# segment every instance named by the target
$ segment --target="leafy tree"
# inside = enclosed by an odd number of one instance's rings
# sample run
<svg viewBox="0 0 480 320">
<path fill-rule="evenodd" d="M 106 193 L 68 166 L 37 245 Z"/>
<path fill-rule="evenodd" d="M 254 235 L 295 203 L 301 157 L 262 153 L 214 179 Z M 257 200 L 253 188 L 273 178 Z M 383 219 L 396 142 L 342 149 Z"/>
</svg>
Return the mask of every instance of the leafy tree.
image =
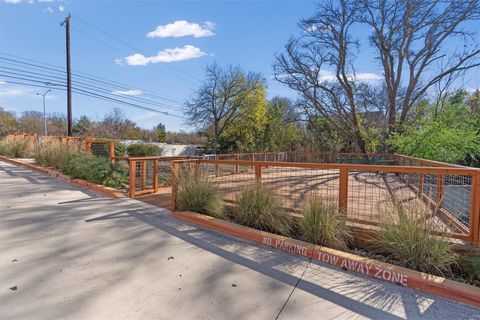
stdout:
<svg viewBox="0 0 480 320">
<path fill-rule="evenodd" d="M 295 150 L 299 149 L 304 142 L 304 134 L 302 129 L 298 122 L 299 116 L 295 108 L 290 99 L 287 98 L 275 97 L 270 102 L 267 107 L 267 120 L 264 137 L 263 146 L 263 150 L 274 151 L 280 151 Z"/>
<path fill-rule="evenodd" d="M 108 138 L 119 139 L 132 139 L 134 140 L 142 138 L 141 130 L 134 122 L 126 118 L 125 113 L 119 108 L 114 108 L 109 114 L 105 115 L 101 122 L 98 123 L 97 128 L 97 135 Z"/>
<path fill-rule="evenodd" d="M 412 123 L 402 127 L 402 132 L 394 134 L 390 139 L 390 143 L 395 147 L 397 151 L 403 154 L 434 160 L 455 163 L 461 162 L 467 157 L 474 159 L 480 152 L 480 139 L 479 135 L 478 122 L 472 111 L 465 103 L 465 92 L 459 91 L 447 101 L 444 105 L 440 106 L 425 103 L 418 106 L 416 112 L 421 115 Z"/>
<path fill-rule="evenodd" d="M 95 132 L 94 131 L 96 125 L 95 122 L 91 121 L 87 116 L 83 115 L 76 121 L 75 120 L 72 130 L 73 133 L 78 135 L 85 136 L 91 135 Z"/>
<path fill-rule="evenodd" d="M 0 107 L 0 137 L 2 137 L 8 134 L 13 132 L 18 128 L 18 124 L 15 115 L 12 113 L 7 111 L 2 107 Z"/>
<path fill-rule="evenodd" d="M 266 95 L 266 87 L 258 82 L 254 90 L 244 92 L 238 95 L 232 103 L 239 105 L 238 115 L 234 121 L 226 127 L 220 138 L 222 149 L 229 149 L 239 151 L 254 151 L 259 148 L 267 120 L 266 109 L 267 104 Z"/>
<path fill-rule="evenodd" d="M 210 128 L 213 136 L 213 147 L 215 154 L 219 145 L 220 137 L 228 126 L 240 115 L 239 110 L 244 104 L 242 97 L 248 97 L 250 92 L 255 91 L 259 85 L 263 86 L 264 81 L 260 75 L 256 73 L 246 73 L 242 71 L 237 67 L 227 66 L 222 68 L 215 63 L 206 67 L 206 78 L 200 87 L 196 92 L 185 104 L 185 112 L 188 119 L 188 123 L 196 126 L 200 129 L 205 129 Z"/>
<path fill-rule="evenodd" d="M 161 123 L 160 123 L 155 127 L 154 127 L 151 133 L 152 139 L 152 141 L 157 142 L 165 142 L 166 140 L 166 132 L 165 125 Z"/>
<path fill-rule="evenodd" d="M 37 111 L 24 111 L 21 116 L 18 120 L 18 129 L 23 132 L 32 133 L 43 134 L 44 130 L 44 116 L 43 112 Z M 67 127 L 66 121 L 66 117 L 64 114 L 56 113 L 47 114 L 47 126 L 49 135 L 66 135 Z"/>
</svg>

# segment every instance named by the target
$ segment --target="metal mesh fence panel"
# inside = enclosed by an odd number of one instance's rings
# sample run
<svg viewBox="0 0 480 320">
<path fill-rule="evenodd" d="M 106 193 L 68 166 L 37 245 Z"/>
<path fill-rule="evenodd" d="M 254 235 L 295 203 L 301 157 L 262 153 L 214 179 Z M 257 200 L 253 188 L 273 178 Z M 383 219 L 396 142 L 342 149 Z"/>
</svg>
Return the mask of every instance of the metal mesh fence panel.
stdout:
<svg viewBox="0 0 480 320">
<path fill-rule="evenodd" d="M 110 144 L 106 143 L 94 142 L 96 143 L 91 143 L 90 148 L 91 153 L 96 156 L 99 157 L 109 158 L 109 145 Z"/>
</svg>

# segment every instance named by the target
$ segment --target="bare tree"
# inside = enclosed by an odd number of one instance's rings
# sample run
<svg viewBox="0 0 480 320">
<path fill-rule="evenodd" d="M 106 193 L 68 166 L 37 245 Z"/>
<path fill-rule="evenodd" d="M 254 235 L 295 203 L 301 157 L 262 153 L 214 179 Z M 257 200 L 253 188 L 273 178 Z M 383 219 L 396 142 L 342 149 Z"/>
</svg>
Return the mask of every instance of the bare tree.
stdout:
<svg viewBox="0 0 480 320">
<path fill-rule="evenodd" d="M 436 86 L 456 77 L 454 75 L 479 66 L 480 47 L 475 43 L 474 33 L 463 30 L 464 23 L 478 20 L 480 12 L 479 0 L 459 0 L 451 1 L 429 0 L 347 0 L 335 1 L 327 0 L 318 5 L 316 14 L 310 18 L 301 20 L 299 25 L 303 32 L 301 37 L 289 40 L 283 53 L 275 57 L 274 70 L 276 79 L 300 93 L 302 104 L 307 114 L 324 117 L 344 138 L 356 144 L 361 151 L 366 151 L 366 141 L 363 135 L 364 115 L 374 112 L 382 112 L 386 120 L 385 136 L 391 134 L 398 124 L 403 124 L 413 106 Z M 371 30 L 370 42 L 375 51 L 375 58 L 379 61 L 383 72 L 383 86 L 370 85 L 357 78 L 354 65 L 359 43 L 352 35 L 352 30 L 359 27 Z M 457 40 L 456 50 L 447 47 L 447 42 Z"/>
<path fill-rule="evenodd" d="M 477 59 L 480 54 L 480 47 L 475 42 L 475 32 L 463 29 L 464 22 L 471 22 L 480 19 L 480 8 L 478 0 L 457 0 L 451 1 L 429 0 L 362 0 L 361 8 L 364 14 L 361 20 L 373 30 L 369 40 L 377 51 L 377 57 L 382 65 L 387 95 L 387 100 L 389 132 L 393 131 L 399 115 L 399 123 L 403 123 L 411 109 L 427 92 L 431 88 L 445 80 L 449 82 L 456 74 L 480 65 Z M 448 50 L 445 44 L 456 36 L 460 42 L 460 50 Z M 401 86 L 405 88 L 404 92 L 400 94 Z M 467 41 L 473 43 L 468 46 Z"/>
<path fill-rule="evenodd" d="M 358 44 L 351 36 L 351 28 L 359 19 L 358 1 L 346 1 L 336 2 L 331 1 L 320 4 L 314 17 L 301 20 L 300 26 L 305 34 L 299 39 L 290 39 L 285 48 L 285 53 L 276 56 L 274 67 L 275 78 L 301 94 L 301 104 L 308 115 L 312 117 L 322 116 L 330 122 L 331 126 L 341 134 L 343 138 L 356 143 L 359 149 L 364 152 L 366 151 L 365 141 L 361 136 L 359 117 L 362 111 L 357 90 L 362 86 L 355 80 L 355 71 L 352 64 Z"/>
<path fill-rule="evenodd" d="M 206 67 L 206 78 L 202 85 L 190 99 L 185 104 L 185 112 L 187 116 L 189 124 L 194 125 L 199 128 L 211 128 L 214 136 L 214 144 L 213 149 L 216 154 L 220 136 L 226 127 L 234 121 L 239 115 L 238 111 L 241 107 L 243 102 L 240 97 L 258 88 L 264 81 L 260 75 L 256 73 L 244 73 L 239 68 L 230 66 L 222 68 L 215 63 Z"/>
</svg>

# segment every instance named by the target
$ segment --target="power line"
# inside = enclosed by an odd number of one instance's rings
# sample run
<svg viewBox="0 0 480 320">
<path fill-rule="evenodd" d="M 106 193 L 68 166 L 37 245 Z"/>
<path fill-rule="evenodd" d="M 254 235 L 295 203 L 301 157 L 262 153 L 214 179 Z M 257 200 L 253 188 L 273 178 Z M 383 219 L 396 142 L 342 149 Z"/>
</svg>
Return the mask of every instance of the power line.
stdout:
<svg viewBox="0 0 480 320">
<path fill-rule="evenodd" d="M 122 40 L 118 41 L 118 37 L 112 35 L 105 31 L 104 31 L 90 23 L 78 17 L 78 15 L 72 15 L 74 18 L 84 25 L 93 29 L 97 29 L 97 32 L 102 33 L 106 36 L 111 38 L 115 40 L 123 45 L 132 49 L 139 52 L 143 51 L 129 44 Z M 128 52 L 112 45 L 82 30 L 77 27 L 72 27 L 72 29 L 83 34 L 92 39 L 112 49 L 125 54 L 131 54 Z M 35 12 L 24 7 L 20 6 L 12 6 L 15 8 L 39 17 L 47 21 L 53 21 L 56 25 L 58 21 L 54 18 L 47 15 L 39 15 Z M 167 67 L 193 80 L 201 82 L 201 80 L 169 64 L 166 64 Z M 187 80 L 179 78 L 172 74 L 172 76 L 180 80 L 185 81 Z M 187 81 L 192 85 L 197 85 L 197 84 Z"/>
<path fill-rule="evenodd" d="M 79 87 L 87 89 L 110 95 L 112 95 L 117 98 L 120 96 L 126 99 L 167 109 L 175 111 L 182 111 L 182 109 L 173 107 L 155 102 L 144 98 L 132 96 L 117 94 L 106 89 L 83 81 L 74 80 L 72 84 L 76 87 Z M 7 74 L 17 75 L 30 77 L 34 79 L 44 80 L 45 82 L 60 81 L 64 84 L 64 77 L 59 77 L 59 76 L 46 73 L 42 73 L 30 71 L 22 69 L 8 67 L 2 66 L 0 60 L 0 71 Z"/>
<path fill-rule="evenodd" d="M 124 90 L 140 90 L 146 95 L 157 98 L 163 100 L 181 104 L 183 103 L 170 97 L 163 96 L 159 94 L 149 90 L 145 90 L 126 84 L 93 75 L 73 69 L 72 75 L 75 77 L 89 79 L 87 80 L 95 81 L 107 85 L 120 88 Z M 10 54 L 4 52 L 0 52 L 0 54 L 11 58 L 0 57 L 1 60 L 6 60 L 10 63 L 17 64 L 24 64 L 28 65 L 32 67 L 39 68 L 56 72 L 64 75 L 66 73 L 64 68 L 58 66 L 43 62 Z"/>
<path fill-rule="evenodd" d="M 175 117 L 184 119 L 184 117 L 164 111 L 159 110 L 128 102 L 118 99 L 110 97 L 86 90 L 79 88 L 72 88 L 72 91 L 81 95 L 95 98 L 101 100 L 118 103 L 127 106 L 136 108 L 155 112 L 163 114 L 163 115 Z M 44 81 L 46 80 L 35 80 L 23 77 L 13 76 L 0 73 L 3 78 L 11 79 L 15 79 L 14 81 L 8 80 L 8 83 L 25 85 L 30 86 L 46 88 L 51 88 L 57 90 L 66 91 L 66 85 L 61 83 L 49 82 Z M 23 80 L 21 82 L 16 80 Z"/>
</svg>

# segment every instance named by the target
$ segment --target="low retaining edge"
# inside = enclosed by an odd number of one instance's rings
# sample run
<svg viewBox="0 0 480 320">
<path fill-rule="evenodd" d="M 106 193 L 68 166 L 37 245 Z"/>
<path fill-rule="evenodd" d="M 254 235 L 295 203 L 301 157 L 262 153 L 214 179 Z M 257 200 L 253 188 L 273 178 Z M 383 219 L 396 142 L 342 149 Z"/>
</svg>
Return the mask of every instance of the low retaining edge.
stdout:
<svg viewBox="0 0 480 320">
<path fill-rule="evenodd" d="M 321 246 L 290 238 L 254 229 L 193 212 L 175 212 L 170 214 L 171 217 L 225 233 L 297 255 L 309 258 L 340 267 L 345 270 L 363 274 L 385 281 L 416 289 L 467 304 L 480 307 L 480 288 L 475 287 L 441 277 L 435 276 L 390 264 Z"/>
<path fill-rule="evenodd" d="M 14 165 L 22 166 L 28 169 L 62 180 L 76 185 L 93 191 L 109 197 L 116 198 L 121 198 L 125 197 L 124 195 L 115 189 L 93 183 L 80 179 L 73 179 L 66 175 L 55 170 L 37 166 L 32 164 L 20 162 L 0 155 L 0 160 L 7 162 Z"/>
</svg>

